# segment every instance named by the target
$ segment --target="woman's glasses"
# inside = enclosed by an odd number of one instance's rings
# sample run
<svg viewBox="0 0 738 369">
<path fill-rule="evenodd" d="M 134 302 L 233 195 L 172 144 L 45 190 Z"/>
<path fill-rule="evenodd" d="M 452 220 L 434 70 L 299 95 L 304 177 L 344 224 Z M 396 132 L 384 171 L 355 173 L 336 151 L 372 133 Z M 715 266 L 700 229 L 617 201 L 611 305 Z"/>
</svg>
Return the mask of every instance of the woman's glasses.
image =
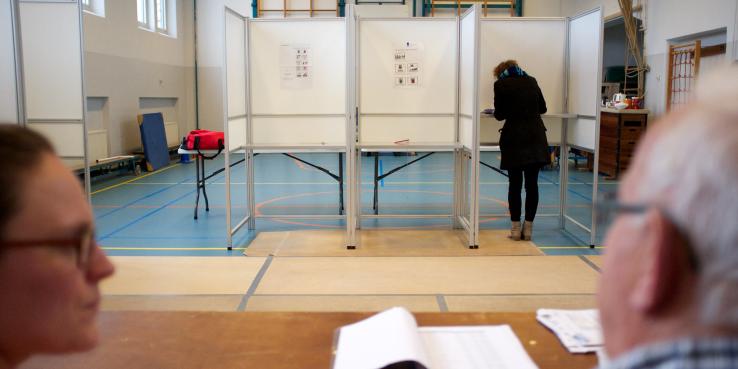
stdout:
<svg viewBox="0 0 738 369">
<path fill-rule="evenodd" d="M 0 241 L 0 247 L 37 247 L 60 248 L 65 248 L 73 251 L 75 260 L 77 265 L 80 270 L 86 270 L 89 263 L 91 253 L 96 241 L 93 230 L 84 231 L 78 238 L 62 239 L 30 240 L 18 241 Z"/>
</svg>

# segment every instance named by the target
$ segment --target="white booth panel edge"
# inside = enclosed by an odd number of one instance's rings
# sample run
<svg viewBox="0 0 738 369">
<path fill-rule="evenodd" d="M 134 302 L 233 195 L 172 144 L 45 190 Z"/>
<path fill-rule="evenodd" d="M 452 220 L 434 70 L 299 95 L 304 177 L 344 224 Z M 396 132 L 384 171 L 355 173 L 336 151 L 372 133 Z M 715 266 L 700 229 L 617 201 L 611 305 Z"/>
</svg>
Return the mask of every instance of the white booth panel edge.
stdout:
<svg viewBox="0 0 738 369">
<path fill-rule="evenodd" d="M 0 123 L 18 123 L 18 107 L 16 77 L 15 44 L 15 34 L 13 28 L 13 15 L 14 9 L 12 0 L 0 0 L 0 105 Z"/>
<path fill-rule="evenodd" d="M 246 102 L 246 31 L 247 27 L 244 19 L 228 10 L 226 10 L 226 26 L 225 30 L 226 56 L 227 81 L 228 113 L 228 117 L 245 115 L 247 111 Z"/>
<path fill-rule="evenodd" d="M 475 65 L 476 29 L 476 18 L 473 12 L 469 12 L 464 15 L 460 22 L 460 33 L 459 37 L 460 41 L 459 81 L 459 113 L 463 115 L 472 116 L 479 113 L 474 111 L 474 101 L 477 97 L 477 91 L 475 91 L 474 70 Z M 472 142 L 461 140 L 468 146 Z"/>
<path fill-rule="evenodd" d="M 232 118 L 228 118 L 228 147 L 230 151 L 240 149 L 246 146 L 246 140 L 247 120 L 245 116 L 244 117 Z"/>
<path fill-rule="evenodd" d="M 253 145 L 278 145 L 291 144 L 299 146 L 346 146 L 346 116 L 326 117 L 276 117 L 252 117 Z"/>
<path fill-rule="evenodd" d="M 359 102 L 361 114 L 389 114 L 393 113 L 412 114 L 455 114 L 456 104 L 457 23 L 455 19 L 359 19 Z M 393 53 L 408 42 L 416 45 L 420 70 L 418 75 L 419 85 L 415 87 L 396 87 L 395 82 Z"/>
<path fill-rule="evenodd" d="M 26 115 L 28 120 L 83 120 L 83 114 L 80 39 L 79 11 L 77 2 L 37 2 L 21 1 L 20 6 L 24 77 L 26 100 Z"/>
<path fill-rule="evenodd" d="M 601 32 L 602 24 L 601 10 L 597 10 L 577 18 L 570 21 L 569 42 L 569 97 L 568 112 L 595 117 L 599 100 L 599 85 L 600 65 L 599 61 L 601 57 L 597 51 L 601 49 Z"/>
<path fill-rule="evenodd" d="M 249 22 L 249 32 L 251 100 L 251 112 L 256 115 L 281 114 L 346 114 L 346 28 L 345 19 L 340 19 L 304 19 L 254 20 Z M 310 48 L 312 78 L 308 86 L 301 88 L 282 88 L 280 60 L 280 45 L 304 45 Z"/>
</svg>

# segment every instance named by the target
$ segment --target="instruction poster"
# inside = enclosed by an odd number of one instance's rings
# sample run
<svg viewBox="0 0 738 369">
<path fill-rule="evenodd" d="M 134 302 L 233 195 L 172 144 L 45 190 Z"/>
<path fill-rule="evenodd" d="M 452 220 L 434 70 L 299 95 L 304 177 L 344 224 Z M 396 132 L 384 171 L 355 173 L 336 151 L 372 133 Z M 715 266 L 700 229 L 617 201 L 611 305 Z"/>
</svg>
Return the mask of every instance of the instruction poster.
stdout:
<svg viewBox="0 0 738 369">
<path fill-rule="evenodd" d="M 394 49 L 393 59 L 394 73 L 393 72 L 394 86 L 397 88 L 417 88 L 421 83 L 420 78 L 422 67 L 422 62 L 420 56 L 421 45 L 408 41 L 397 45 Z"/>
<path fill-rule="evenodd" d="M 282 89 L 307 89 L 312 87 L 313 81 L 313 70 L 312 51 L 310 45 L 286 44 L 280 46 L 280 77 Z"/>
</svg>

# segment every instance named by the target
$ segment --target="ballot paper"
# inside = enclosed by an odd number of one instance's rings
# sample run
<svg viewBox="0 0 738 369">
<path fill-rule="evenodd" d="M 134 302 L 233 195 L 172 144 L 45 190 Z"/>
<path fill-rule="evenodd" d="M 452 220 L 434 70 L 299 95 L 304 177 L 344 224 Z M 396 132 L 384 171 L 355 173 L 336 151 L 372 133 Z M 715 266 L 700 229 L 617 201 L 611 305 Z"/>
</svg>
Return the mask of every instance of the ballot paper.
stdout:
<svg viewBox="0 0 738 369">
<path fill-rule="evenodd" d="M 586 353 L 598 351 L 604 344 L 599 321 L 599 316 L 598 311 L 594 309 L 582 310 L 569 310 L 539 309 L 537 312 L 537 320 L 555 333 L 565 347 L 572 353 Z"/>
<path fill-rule="evenodd" d="M 393 364 L 405 368 L 439 369 L 537 369 L 510 327 L 506 325 L 496 326 L 459 326 L 437 327 L 418 327 L 413 315 L 404 308 L 395 307 L 353 324 L 339 328 L 333 369 L 381 369 Z"/>
</svg>

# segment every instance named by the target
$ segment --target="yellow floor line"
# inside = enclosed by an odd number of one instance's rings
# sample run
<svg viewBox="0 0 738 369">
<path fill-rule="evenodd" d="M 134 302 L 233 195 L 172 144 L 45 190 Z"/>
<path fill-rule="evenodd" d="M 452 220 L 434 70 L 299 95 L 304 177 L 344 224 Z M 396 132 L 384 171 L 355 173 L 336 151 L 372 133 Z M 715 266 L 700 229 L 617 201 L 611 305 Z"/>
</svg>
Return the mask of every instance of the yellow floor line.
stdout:
<svg viewBox="0 0 738 369">
<path fill-rule="evenodd" d="M 125 185 L 129 183 L 134 182 L 152 175 L 158 173 L 160 173 L 169 169 L 176 167 L 180 165 L 181 164 L 177 163 L 175 164 L 156 171 L 140 176 L 137 177 L 127 181 L 98 190 L 91 193 L 91 195 L 95 195 L 109 190 L 115 188 Z"/>
<path fill-rule="evenodd" d="M 193 247 L 189 248 L 185 247 L 179 248 L 150 247 L 149 247 L 102 247 L 103 250 L 116 251 L 116 250 L 131 251 L 217 251 L 226 250 L 226 247 Z M 247 248 L 234 248 L 232 250 L 244 250 Z"/>
</svg>

